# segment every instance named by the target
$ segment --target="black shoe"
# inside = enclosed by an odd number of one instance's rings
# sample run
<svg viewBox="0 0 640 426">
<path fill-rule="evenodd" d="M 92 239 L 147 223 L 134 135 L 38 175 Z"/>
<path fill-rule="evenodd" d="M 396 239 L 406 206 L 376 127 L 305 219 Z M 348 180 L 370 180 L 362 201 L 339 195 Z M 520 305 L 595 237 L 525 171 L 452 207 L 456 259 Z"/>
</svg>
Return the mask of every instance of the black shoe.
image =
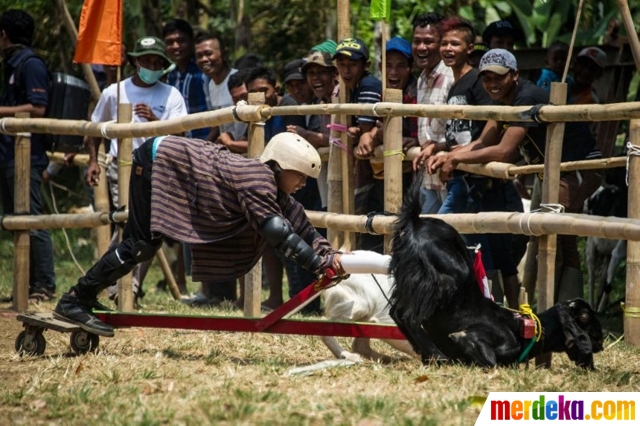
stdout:
<svg viewBox="0 0 640 426">
<path fill-rule="evenodd" d="M 86 331 L 99 335 L 109 337 L 114 337 L 114 331 L 113 327 L 102 322 L 92 313 L 91 308 L 88 304 L 81 301 L 77 297 L 67 293 L 61 297 L 54 311 L 53 316 L 61 320 L 73 323 L 79 326 Z"/>
</svg>

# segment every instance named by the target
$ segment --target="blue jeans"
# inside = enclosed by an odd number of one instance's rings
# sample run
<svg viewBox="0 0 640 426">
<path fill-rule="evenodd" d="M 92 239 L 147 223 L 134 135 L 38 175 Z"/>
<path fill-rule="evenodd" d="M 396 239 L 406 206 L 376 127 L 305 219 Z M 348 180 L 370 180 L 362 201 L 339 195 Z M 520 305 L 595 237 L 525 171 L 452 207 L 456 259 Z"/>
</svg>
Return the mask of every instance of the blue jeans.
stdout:
<svg viewBox="0 0 640 426">
<path fill-rule="evenodd" d="M 420 190 L 420 202 L 422 206 L 421 214 L 437 214 L 442 205 L 443 201 L 441 196 L 441 192 L 433 189 L 429 189 L 422 187 Z"/>
<path fill-rule="evenodd" d="M 39 288 L 43 288 L 51 292 L 56 292 L 56 279 L 54 269 L 54 261 L 51 237 L 48 230 L 30 230 L 30 263 L 29 284 L 30 292 L 33 292 Z M 4 215 L 16 214 L 24 214 L 24 212 L 15 212 L 14 205 L 14 186 L 15 170 L 12 166 L 0 168 L 0 197 Z M 32 165 L 30 173 L 30 215 L 43 215 L 43 203 L 41 191 L 42 173 L 47 165 Z"/>
<path fill-rule="evenodd" d="M 438 211 L 438 214 L 461 213 L 468 213 L 468 187 L 464 177 L 462 176 L 456 176 L 446 182 L 447 191 L 447 195 Z"/>
<path fill-rule="evenodd" d="M 447 195 L 438 213 L 440 214 L 461 213 L 476 213 L 478 210 L 476 205 L 470 197 L 468 178 L 472 182 L 476 182 L 476 178 L 470 178 L 462 176 L 455 176 L 447 182 Z M 466 234 L 461 236 L 468 247 L 474 247 L 480 244 L 483 264 L 486 270 L 494 269 L 494 262 L 487 234 Z"/>
</svg>

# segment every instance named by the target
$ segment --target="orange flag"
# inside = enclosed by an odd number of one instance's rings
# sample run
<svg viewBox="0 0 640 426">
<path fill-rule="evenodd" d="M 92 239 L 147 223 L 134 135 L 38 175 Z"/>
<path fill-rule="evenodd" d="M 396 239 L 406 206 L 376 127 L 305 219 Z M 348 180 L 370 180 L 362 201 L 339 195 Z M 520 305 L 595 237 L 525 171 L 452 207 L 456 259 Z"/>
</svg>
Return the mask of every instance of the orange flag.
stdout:
<svg viewBox="0 0 640 426">
<path fill-rule="evenodd" d="M 79 31 L 74 60 L 79 63 L 89 63 L 109 65 L 121 65 L 122 33 L 122 0 L 85 0 L 81 12 Z"/>
</svg>

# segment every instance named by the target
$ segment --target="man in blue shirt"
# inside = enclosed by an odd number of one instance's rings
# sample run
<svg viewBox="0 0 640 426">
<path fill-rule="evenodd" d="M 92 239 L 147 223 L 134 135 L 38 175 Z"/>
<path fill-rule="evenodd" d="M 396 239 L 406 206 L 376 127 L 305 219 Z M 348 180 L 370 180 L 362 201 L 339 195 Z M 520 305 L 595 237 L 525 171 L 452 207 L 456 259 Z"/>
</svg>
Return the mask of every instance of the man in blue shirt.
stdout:
<svg viewBox="0 0 640 426">
<path fill-rule="evenodd" d="M 32 17 L 24 11 L 15 9 L 4 12 L 0 17 L 0 51 L 4 64 L 4 85 L 0 101 L 0 117 L 12 117 L 18 112 L 27 112 L 34 118 L 44 117 L 48 104 L 50 85 L 50 77 L 46 64 L 30 49 L 34 31 L 34 22 Z M 51 237 L 47 230 L 31 230 L 30 235 L 30 276 L 29 288 L 31 297 L 40 300 L 47 300 L 55 296 L 56 287 Z M 2 134 L 0 145 L 0 198 L 4 215 L 19 213 L 14 211 L 15 140 L 13 135 Z M 33 134 L 31 138 L 30 207 L 30 215 L 39 215 L 43 213 L 43 203 L 40 188 L 42 181 L 42 175 L 47 166 L 45 135 Z"/>
<path fill-rule="evenodd" d="M 167 76 L 167 84 L 176 87 L 183 95 L 189 114 L 208 111 L 205 76 L 196 63 L 194 54 L 195 48 L 193 29 L 189 23 L 182 19 L 174 19 L 167 22 L 162 30 L 162 37 L 166 47 L 167 55 L 177 65 Z M 192 138 L 206 139 L 209 133 L 208 128 L 190 130 L 185 136 Z"/>
</svg>

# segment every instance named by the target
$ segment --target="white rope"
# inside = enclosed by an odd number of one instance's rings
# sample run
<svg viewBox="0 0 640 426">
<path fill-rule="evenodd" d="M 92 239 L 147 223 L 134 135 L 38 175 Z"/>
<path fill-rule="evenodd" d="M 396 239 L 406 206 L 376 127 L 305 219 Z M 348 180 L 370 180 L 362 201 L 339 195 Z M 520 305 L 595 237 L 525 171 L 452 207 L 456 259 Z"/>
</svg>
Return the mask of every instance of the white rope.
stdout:
<svg viewBox="0 0 640 426">
<path fill-rule="evenodd" d="M 6 130 L 5 126 L 7 117 L 4 117 L 0 119 L 0 133 L 7 134 L 9 134 Z"/>
<path fill-rule="evenodd" d="M 100 126 L 100 130 L 101 134 L 104 139 L 114 139 L 110 137 L 109 137 L 107 133 L 107 128 L 109 124 L 115 122 L 115 120 L 112 120 L 104 123 Z"/>
<path fill-rule="evenodd" d="M 372 114 L 376 117 L 380 117 L 380 116 L 376 110 L 376 109 L 379 105 L 379 102 L 377 102 L 373 104 L 372 109 Z"/>
<path fill-rule="evenodd" d="M 630 160 L 631 156 L 640 156 L 640 147 L 632 144 L 631 142 L 627 142 L 626 148 L 627 148 L 626 172 L 626 174 L 625 178 L 627 186 L 629 186 L 629 180 Z"/>
<path fill-rule="evenodd" d="M 563 205 L 559 204 L 541 204 L 539 209 L 543 211 L 541 212 L 563 213 L 565 209 Z"/>
<path fill-rule="evenodd" d="M 519 223 L 520 230 L 523 234 L 531 236 L 540 236 L 545 234 L 543 233 L 536 233 L 532 231 L 531 226 L 531 219 L 535 214 L 542 213 L 564 213 L 565 209 L 563 205 L 559 204 L 541 204 L 539 209 L 534 210 L 530 212 L 524 213 L 520 216 Z M 523 222 L 526 218 L 526 229 L 523 227 Z"/>
</svg>

